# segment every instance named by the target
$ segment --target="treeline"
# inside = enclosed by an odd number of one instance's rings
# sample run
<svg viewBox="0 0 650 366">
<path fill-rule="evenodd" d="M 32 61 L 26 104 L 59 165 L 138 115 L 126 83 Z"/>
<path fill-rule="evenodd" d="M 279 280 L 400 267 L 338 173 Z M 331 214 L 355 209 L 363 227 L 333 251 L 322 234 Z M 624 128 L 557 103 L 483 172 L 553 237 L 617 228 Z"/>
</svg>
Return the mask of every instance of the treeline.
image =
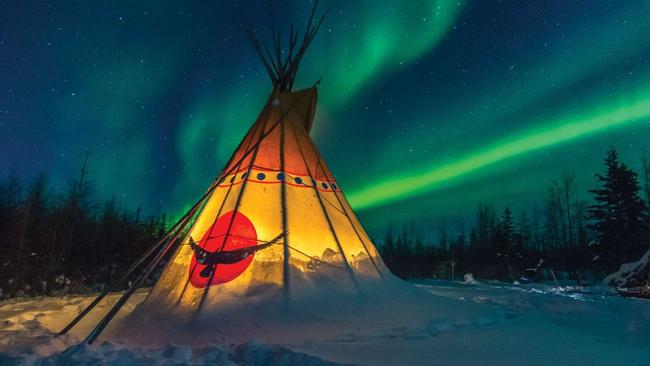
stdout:
<svg viewBox="0 0 650 366">
<path fill-rule="evenodd" d="M 15 174 L 9 174 L 0 184 L 0 299 L 17 296 L 48 295 L 99 290 L 114 281 L 162 235 L 166 227 L 165 216 L 143 218 L 139 209 L 130 212 L 124 203 L 113 198 L 104 202 L 93 199 L 93 186 L 89 178 L 88 159 L 86 156 L 80 164 L 77 176 L 69 181 L 67 186 L 57 191 L 52 188 L 45 173 L 23 183 Z"/>
<path fill-rule="evenodd" d="M 394 273 L 402 278 L 425 277 L 462 279 L 463 273 L 472 273 L 477 277 L 515 281 L 525 273 L 543 276 L 552 270 L 559 275 L 579 281 L 588 278 L 600 278 L 617 270 L 620 264 L 638 260 L 650 246 L 650 212 L 647 204 L 650 200 L 650 167 L 647 158 L 642 158 L 641 185 L 638 176 L 628 165 L 619 161 L 618 153 L 612 148 L 607 153 L 604 172 L 596 175 L 598 189 L 588 191 L 592 199 L 588 201 L 578 199 L 578 189 L 573 173 L 565 173 L 557 180 L 550 183 L 540 202 L 516 215 L 507 207 L 499 211 L 489 204 L 479 204 L 471 227 L 467 229 L 463 223 L 452 229 L 441 227 L 435 240 L 425 240 L 412 229 L 388 230 L 380 250 L 385 262 Z"/>
<path fill-rule="evenodd" d="M 551 182 L 538 203 L 516 215 L 507 207 L 500 210 L 489 204 L 479 204 L 471 226 L 460 223 L 455 228 L 439 227 L 436 240 L 426 240 L 412 228 L 389 229 L 380 248 L 383 259 L 394 273 L 402 277 L 431 277 L 460 279 L 465 272 L 484 278 L 516 280 L 529 268 L 549 269 L 577 280 L 605 275 L 614 271 L 623 263 L 637 260 L 650 246 L 650 213 L 647 204 L 650 200 L 650 164 L 644 158 L 640 176 L 619 160 L 617 152 L 613 148 L 606 153 L 604 173 L 596 174 L 598 188 L 589 192 L 592 198 L 588 201 L 578 199 L 578 188 L 571 173 L 562 174 L 558 180 Z M 154 243 L 162 237 L 167 225 L 165 216 L 143 218 L 140 209 L 131 210 L 114 198 L 101 202 L 93 194 L 93 184 L 89 178 L 88 159 L 84 157 L 75 176 L 63 189 L 54 190 L 44 173 L 24 182 L 12 173 L 0 181 L 0 298 L 96 291 L 112 283 Z"/>
</svg>

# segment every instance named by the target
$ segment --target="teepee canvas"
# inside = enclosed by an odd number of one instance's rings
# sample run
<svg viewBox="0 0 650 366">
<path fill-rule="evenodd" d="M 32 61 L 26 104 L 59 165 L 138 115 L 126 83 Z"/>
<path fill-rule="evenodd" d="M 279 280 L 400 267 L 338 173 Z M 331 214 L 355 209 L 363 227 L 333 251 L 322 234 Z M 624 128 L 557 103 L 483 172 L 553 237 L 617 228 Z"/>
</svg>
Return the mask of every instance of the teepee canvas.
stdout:
<svg viewBox="0 0 650 366">
<path fill-rule="evenodd" d="M 222 173 L 213 184 L 212 192 L 185 238 L 158 281 L 144 305 L 151 303 L 159 309 L 168 305 L 174 310 L 181 308 L 213 307 L 233 296 L 240 299 L 249 292 L 257 292 L 259 288 L 277 287 L 291 297 L 292 289 L 307 285 L 311 277 L 321 277 L 324 272 L 341 286 L 356 290 L 364 280 L 382 279 L 386 270 L 374 246 L 354 215 L 341 190 L 309 136 L 316 105 L 316 88 L 295 92 L 274 91 L 254 124 Z M 218 258 L 212 253 L 221 253 L 223 258 Z"/>
<path fill-rule="evenodd" d="M 292 29 L 284 58 L 278 34 L 274 34 L 275 57 L 252 36 L 253 42 L 273 83 L 273 90 L 257 118 L 223 169 L 198 202 L 174 225 L 160 242 L 152 247 L 120 281 L 124 281 L 137 274 L 124 294 L 86 339 L 90 343 L 97 337 L 134 292 L 162 263 L 166 263 L 160 276 L 145 300 L 136 309 L 141 315 L 162 314 L 168 317 L 190 318 L 200 313 L 215 313 L 263 296 L 279 299 L 288 306 L 303 296 L 316 293 L 358 294 L 392 276 L 383 263 L 375 247 L 355 216 L 342 191 L 310 137 L 310 132 L 316 111 L 317 91 L 315 86 L 299 91 L 291 91 L 299 63 L 323 20 L 314 21 L 314 5 L 304 37 L 298 46 L 298 34 Z M 105 291 L 61 333 L 66 332 L 107 295 Z"/>
</svg>

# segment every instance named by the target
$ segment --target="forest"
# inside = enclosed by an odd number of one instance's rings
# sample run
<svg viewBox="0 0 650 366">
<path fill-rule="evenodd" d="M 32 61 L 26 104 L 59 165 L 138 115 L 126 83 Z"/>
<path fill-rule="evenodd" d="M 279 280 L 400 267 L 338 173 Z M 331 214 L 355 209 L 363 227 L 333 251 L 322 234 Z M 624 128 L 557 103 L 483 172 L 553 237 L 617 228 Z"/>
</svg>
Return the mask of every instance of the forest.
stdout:
<svg viewBox="0 0 650 366">
<path fill-rule="evenodd" d="M 385 237 L 375 241 L 384 260 L 393 273 L 402 278 L 423 278 L 462 279 L 466 272 L 480 278 L 515 281 L 530 268 L 542 279 L 546 279 L 551 268 L 558 277 L 572 279 L 579 282 L 592 281 L 616 270 L 620 264 L 636 260 L 650 247 L 650 217 L 647 203 L 650 199 L 650 169 L 648 161 L 643 157 L 640 175 L 619 159 L 615 148 L 607 151 L 602 172 L 596 174 L 599 188 L 590 192 L 591 201 L 579 200 L 574 175 L 565 172 L 545 190 L 543 201 L 515 215 L 508 207 L 500 209 L 488 204 L 479 204 L 471 226 L 467 227 L 461 222 L 456 228 L 438 227 L 436 240 L 424 240 L 412 227 L 388 228 Z M 85 156 L 79 164 L 76 176 L 68 181 L 64 188 L 55 191 L 45 172 L 25 181 L 10 173 L 0 183 L 0 298 L 89 292 L 102 290 L 122 275 L 149 247 L 163 236 L 169 224 L 165 215 L 144 217 L 140 208 L 130 208 L 114 197 L 103 201 L 97 200 L 89 170 L 89 157 Z"/>
<path fill-rule="evenodd" d="M 93 184 L 89 172 L 89 156 L 84 156 L 79 164 L 77 176 L 69 181 L 60 191 L 54 190 L 45 172 L 25 182 L 14 174 L 9 173 L 0 184 L 0 298 L 42 295 L 60 295 L 70 293 L 84 293 L 101 290 L 115 280 L 163 234 L 167 225 L 165 215 L 144 217 L 139 208 L 131 211 L 114 197 L 100 203 L 94 199 Z"/>
<path fill-rule="evenodd" d="M 551 271 L 559 278 L 575 280 L 579 284 L 589 283 L 617 270 L 621 264 L 638 260 L 650 247 L 650 162 L 642 156 L 640 176 L 625 163 L 620 161 L 617 151 L 611 147 L 606 154 L 602 172 L 595 172 L 598 188 L 589 191 L 590 200 L 579 200 L 575 176 L 571 173 L 562 173 L 560 177 L 550 183 L 537 204 L 515 215 L 507 206 L 499 210 L 490 204 L 478 204 L 472 226 L 467 228 L 462 222 L 456 228 L 438 227 L 437 239 L 427 242 L 410 227 L 388 229 L 380 247 L 382 257 L 392 272 L 403 278 L 421 278 L 462 279 L 465 273 L 471 273 L 476 277 L 509 281 L 516 281 L 526 273 L 533 273 L 535 280 L 551 279 Z"/>
</svg>

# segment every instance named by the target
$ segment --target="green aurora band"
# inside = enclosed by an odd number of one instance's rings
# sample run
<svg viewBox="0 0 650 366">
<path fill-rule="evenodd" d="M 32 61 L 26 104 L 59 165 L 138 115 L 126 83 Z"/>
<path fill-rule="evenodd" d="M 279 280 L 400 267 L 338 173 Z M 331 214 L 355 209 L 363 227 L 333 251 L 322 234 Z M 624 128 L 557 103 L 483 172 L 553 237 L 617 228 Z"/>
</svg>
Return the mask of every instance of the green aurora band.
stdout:
<svg viewBox="0 0 650 366">
<path fill-rule="evenodd" d="M 549 147 L 608 130 L 637 122 L 650 117 L 650 96 L 626 104 L 588 115 L 577 115 L 563 118 L 552 123 L 498 142 L 457 159 L 438 166 L 432 166 L 423 173 L 421 168 L 416 171 L 404 172 L 400 175 L 387 178 L 378 183 L 360 188 L 348 193 L 348 199 L 351 205 L 357 210 L 363 210 L 380 206 L 433 191 L 451 183 L 455 180 L 473 172 L 518 156 L 531 153 L 542 148 Z"/>
<path fill-rule="evenodd" d="M 391 72 L 395 72 L 429 54 L 444 38 L 450 31 L 465 7 L 465 0 L 403 1 L 387 1 L 378 6 L 375 1 L 364 0 L 351 3 L 347 5 L 339 4 L 341 11 L 357 14 L 358 23 L 347 22 L 330 26 L 327 30 L 337 42 L 315 44 L 309 53 L 320 56 L 312 59 L 306 58 L 300 74 L 301 80 L 309 80 L 305 86 L 324 76 L 329 87 L 319 97 L 321 105 L 327 108 L 338 108 L 355 96 L 369 81 Z M 321 57 L 329 54 L 329 59 Z M 408 15 L 400 17 L 395 14 Z"/>
<path fill-rule="evenodd" d="M 563 169 L 574 172 L 583 195 L 595 182 L 591 174 L 601 169 L 601 155 L 609 144 L 618 148 L 624 161 L 634 167 L 639 155 L 650 150 L 650 124 L 634 122 L 650 113 L 649 27 L 645 16 L 650 10 L 649 2 L 540 3 L 486 2 L 459 0 L 418 0 L 354 1 L 334 0 L 332 10 L 301 66 L 295 89 L 310 86 L 321 77 L 317 120 L 312 135 L 366 226 L 384 230 L 386 222 L 402 223 L 411 220 L 431 227 L 439 222 L 470 217 L 477 201 L 524 211 L 536 202 L 544 188 Z M 303 29 L 308 6 L 305 2 L 209 3 L 136 3 L 117 0 L 104 7 L 81 7 L 63 2 L 40 8 L 17 2 L 15 21 L 34 20 L 29 27 L 18 26 L 3 39 L 5 88 L 0 93 L 0 126 L 20 126 L 4 134 L 7 152 L 0 161 L 27 177 L 38 171 L 50 172 L 53 184 L 62 185 L 75 173 L 80 154 L 90 152 L 96 197 L 115 197 L 127 207 L 142 206 L 145 213 L 180 213 L 202 194 L 256 117 L 271 88 L 264 71 L 241 27 L 249 23 L 264 36 L 271 25 L 286 32 L 291 21 Z"/>
<path fill-rule="evenodd" d="M 310 85 L 322 76 L 326 78 L 327 87 L 319 90 L 319 108 L 331 111 L 342 107 L 358 93 L 361 88 L 374 78 L 395 72 L 429 53 L 442 41 L 464 9 L 465 1 L 452 0 L 418 1 L 409 2 L 391 1 L 378 8 L 373 0 L 364 0 L 347 5 L 339 4 L 341 12 L 359 14 L 360 21 L 355 24 L 347 21 L 343 23 L 329 22 L 325 26 L 337 43 L 319 41 L 309 50 L 308 55 L 330 55 L 330 60 L 319 57 L 305 59 L 299 76 L 303 86 Z M 250 70 L 232 74 L 238 76 L 225 93 L 206 92 L 189 105 L 178 129 L 176 148 L 185 172 L 176 186 L 174 194 L 180 197 L 186 196 L 186 192 L 197 192 L 204 188 L 205 180 L 201 173 L 205 170 L 205 161 L 213 162 L 219 167 L 219 162 L 226 161 L 256 116 L 270 86 L 264 75 L 252 75 Z M 396 17 L 395 14 L 409 14 L 405 18 Z M 258 64 L 255 69 L 262 73 L 262 65 Z M 203 159 L 197 164 L 197 156 Z M 324 127 L 317 124 L 316 129 Z"/>
</svg>

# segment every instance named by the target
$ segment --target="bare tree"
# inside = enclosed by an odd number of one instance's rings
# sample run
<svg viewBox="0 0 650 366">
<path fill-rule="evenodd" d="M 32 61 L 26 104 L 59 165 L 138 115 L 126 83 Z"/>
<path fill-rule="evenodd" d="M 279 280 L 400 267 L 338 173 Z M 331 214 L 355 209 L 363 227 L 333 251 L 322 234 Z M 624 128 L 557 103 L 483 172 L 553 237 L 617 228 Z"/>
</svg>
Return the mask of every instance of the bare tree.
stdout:
<svg viewBox="0 0 650 366">
<path fill-rule="evenodd" d="M 545 239 L 548 244 L 547 247 L 556 248 L 560 246 L 562 233 L 565 231 L 562 228 L 564 220 L 562 220 L 563 214 L 563 206 L 561 200 L 561 194 L 559 185 L 557 181 L 553 181 L 547 188 L 546 196 L 544 206 L 544 214 L 545 218 L 544 223 Z"/>
<path fill-rule="evenodd" d="M 63 206 L 63 220 L 66 224 L 67 233 L 64 237 L 65 242 L 63 243 L 64 249 L 60 251 L 57 260 L 68 257 L 73 264 L 77 264 L 82 250 L 78 236 L 79 232 L 78 227 L 89 212 L 88 201 L 91 189 L 91 184 L 89 180 L 89 166 L 90 154 L 87 150 L 83 155 L 79 164 L 77 177 L 69 182 L 68 187 L 68 193 Z"/>
<path fill-rule="evenodd" d="M 532 247 L 537 250 L 544 250 L 544 244 L 542 232 L 541 213 L 538 203 L 535 203 L 532 210 L 531 229 L 531 239 Z"/>
<path fill-rule="evenodd" d="M 569 247 L 573 246 L 574 242 L 573 238 L 572 211 L 571 209 L 574 195 L 576 190 L 575 175 L 569 172 L 563 172 L 561 176 L 561 191 L 563 202 L 564 210 L 564 214 L 566 222 L 566 232 L 565 236 L 566 240 L 565 245 Z"/>
</svg>

